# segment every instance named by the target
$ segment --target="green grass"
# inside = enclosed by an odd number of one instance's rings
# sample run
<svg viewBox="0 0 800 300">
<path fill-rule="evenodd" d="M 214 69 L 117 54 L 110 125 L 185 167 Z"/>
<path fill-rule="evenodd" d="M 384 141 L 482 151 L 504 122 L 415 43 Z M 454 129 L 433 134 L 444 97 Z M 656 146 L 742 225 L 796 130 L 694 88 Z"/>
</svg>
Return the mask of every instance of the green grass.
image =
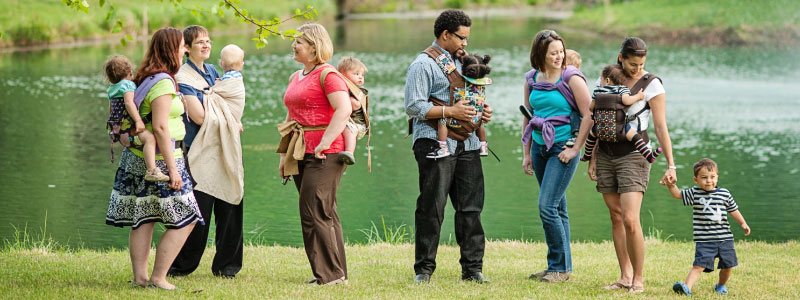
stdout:
<svg viewBox="0 0 800 300">
<path fill-rule="evenodd" d="M 210 8 L 221 1 L 217 0 L 201 0 L 183 1 L 183 8 L 176 9 L 170 4 L 154 0 L 134 1 L 109 0 L 103 8 L 99 7 L 99 1 L 89 0 L 90 10 L 88 14 L 71 9 L 58 0 L 37 0 L 17 1 L 0 1 L 0 46 L 21 46 L 51 42 L 65 42 L 105 37 L 109 36 L 113 23 L 106 21 L 107 7 L 112 3 L 117 6 L 116 16 L 125 22 L 124 34 L 135 35 L 143 30 L 143 16 L 146 6 L 149 33 L 164 26 L 183 27 L 194 24 L 200 24 L 210 29 L 244 28 L 245 25 L 234 19 L 231 11 L 225 11 L 225 17 L 221 18 L 215 15 L 204 15 L 194 16 L 190 10 L 198 7 Z M 333 0 L 302 0 L 298 1 L 269 1 L 269 5 L 243 0 L 241 6 L 255 16 L 265 19 L 276 17 L 284 18 L 292 15 L 295 9 L 311 5 L 315 7 L 321 15 L 333 10 Z"/>
<path fill-rule="evenodd" d="M 483 271 L 492 282 L 486 286 L 460 281 L 459 251 L 456 246 L 441 246 L 438 253 L 438 267 L 429 285 L 412 284 L 414 248 L 412 244 L 391 245 L 386 243 L 347 246 L 349 286 L 321 287 L 304 284 L 312 275 L 303 249 L 278 246 L 249 246 L 245 248 L 244 267 L 234 281 L 212 277 L 209 267 L 215 250 L 208 248 L 198 271 L 190 276 L 171 280 L 183 290 L 172 292 L 150 289 L 132 289 L 127 282 L 131 277 L 128 253 L 124 250 L 99 251 L 83 249 L 68 251 L 51 251 L 40 249 L 6 249 L 0 252 L 0 294 L 6 299 L 125 299 L 144 298 L 171 299 L 184 298 L 207 299 L 549 299 L 592 299 L 631 298 L 620 291 L 601 291 L 599 287 L 613 282 L 618 275 L 612 244 L 608 242 L 572 242 L 574 274 L 569 282 L 556 284 L 533 282 L 526 278 L 545 267 L 546 244 L 539 242 L 530 243 L 522 242 L 496 241 L 487 243 Z M 738 241 L 736 245 L 739 262 L 729 283 L 730 298 L 747 299 L 797 299 L 800 294 L 800 261 L 800 244 L 796 241 L 775 244 L 762 242 Z M 634 299 L 686 299 L 671 293 L 671 284 L 684 279 L 693 259 L 694 245 L 689 242 L 666 242 L 646 240 L 647 253 L 645 269 L 646 293 Z M 694 291 L 694 299 L 721 299 L 711 292 L 717 273 L 702 275 Z"/>
<path fill-rule="evenodd" d="M 630 32 L 646 25 L 656 25 L 663 28 L 680 29 L 688 29 L 700 27 L 734 28 L 749 27 L 773 27 L 792 26 L 800 23 L 800 1 L 788 0 L 755 1 L 747 0 L 709 0 L 705 1 L 687 0 L 649 0 L 647 1 L 616 1 L 607 8 L 602 5 L 598 5 L 591 8 L 579 7 L 572 16 L 564 23 L 574 25 L 583 26 L 592 25 L 586 28 L 613 28 Z"/>
</svg>

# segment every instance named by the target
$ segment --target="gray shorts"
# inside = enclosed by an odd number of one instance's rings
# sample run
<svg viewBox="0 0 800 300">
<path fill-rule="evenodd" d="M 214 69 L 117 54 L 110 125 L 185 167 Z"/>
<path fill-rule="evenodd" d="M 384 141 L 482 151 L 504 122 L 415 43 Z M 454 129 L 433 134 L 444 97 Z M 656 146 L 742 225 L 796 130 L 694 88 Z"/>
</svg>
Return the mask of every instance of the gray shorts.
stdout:
<svg viewBox="0 0 800 300">
<path fill-rule="evenodd" d="M 704 242 L 697 242 L 696 245 L 695 259 L 693 263 L 694 266 L 705 267 L 704 272 L 714 272 L 714 261 L 718 256 L 719 260 L 717 268 L 722 269 L 726 269 L 734 267 L 738 265 L 738 260 L 735 252 L 733 240 L 724 240 L 726 241 Z"/>
<path fill-rule="evenodd" d="M 613 156 L 603 151 L 601 147 L 596 147 L 596 175 L 598 179 L 596 187 L 597 191 L 601 193 L 616 193 L 620 194 L 630 192 L 645 192 L 648 186 L 651 164 L 638 152 L 632 152 L 623 156 Z"/>
</svg>

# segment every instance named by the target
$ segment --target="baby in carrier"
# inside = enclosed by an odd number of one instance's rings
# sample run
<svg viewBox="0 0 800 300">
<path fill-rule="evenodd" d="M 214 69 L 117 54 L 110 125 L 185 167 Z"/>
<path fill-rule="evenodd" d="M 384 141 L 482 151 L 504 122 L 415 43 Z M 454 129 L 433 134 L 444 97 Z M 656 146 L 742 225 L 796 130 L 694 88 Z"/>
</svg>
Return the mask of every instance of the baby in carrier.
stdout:
<svg viewBox="0 0 800 300">
<path fill-rule="evenodd" d="M 350 100 L 352 108 L 352 113 L 343 134 L 345 145 L 345 151 L 339 152 L 339 159 L 346 164 L 351 165 L 355 163 L 354 152 L 357 140 L 363 138 L 368 130 L 366 118 L 366 107 L 363 107 L 360 101 L 351 95 Z M 368 90 L 363 88 L 365 73 L 367 70 L 366 66 L 359 60 L 353 57 L 345 56 L 337 63 L 337 71 L 343 75 L 351 82 L 358 86 L 358 87 L 364 95 L 368 95 Z"/>
<path fill-rule="evenodd" d="M 604 94 L 612 94 L 621 95 L 622 104 L 627 107 L 638 101 L 643 100 L 645 96 L 642 90 L 637 91 L 636 94 L 631 95 L 631 91 L 622 83 L 625 81 L 625 76 L 621 67 L 617 64 L 606 66 L 602 71 L 602 85 L 596 88 L 593 93 L 593 100 L 591 104 L 590 110 L 594 112 L 595 125 L 592 127 L 586 143 L 584 156 L 580 160 L 585 161 L 590 160 L 598 140 L 617 142 L 617 124 L 615 116 L 615 109 L 608 109 L 605 104 L 603 110 L 597 109 L 597 95 Z M 663 150 L 659 147 L 653 152 L 643 139 L 637 130 L 631 126 L 631 122 L 635 120 L 627 120 L 626 117 L 623 134 L 626 140 L 633 142 L 636 150 L 642 154 L 648 162 L 653 163 Z"/>
<path fill-rule="evenodd" d="M 464 100 L 466 104 L 475 106 L 477 113 L 470 122 L 479 124 L 475 131 L 480 143 L 479 156 L 488 156 L 488 144 L 486 140 L 485 131 L 483 126 L 481 126 L 482 114 L 485 98 L 485 86 L 491 84 L 491 79 L 486 76 L 492 71 L 488 64 L 492 56 L 465 55 L 461 58 L 462 64 L 462 70 L 461 74 L 464 78 L 466 82 L 466 87 L 457 89 L 453 94 L 452 104 Z M 460 126 L 456 120 L 452 118 L 442 118 L 438 124 L 437 132 L 438 136 L 439 148 L 428 154 L 426 157 L 436 159 L 448 156 L 450 155 L 446 142 L 448 134 L 448 126 Z"/>
<path fill-rule="evenodd" d="M 221 50 L 219 64 L 224 71 L 223 76 L 217 81 L 222 81 L 227 79 L 242 78 L 241 70 L 243 69 L 244 63 L 244 52 L 239 46 L 232 44 L 227 45 Z M 243 125 L 239 122 L 239 132 L 243 132 Z"/>
<path fill-rule="evenodd" d="M 134 92 L 137 86 L 131 81 L 133 65 L 126 57 L 119 55 L 114 55 L 105 63 L 104 68 L 107 79 L 111 84 L 107 90 L 107 95 L 110 102 L 109 115 L 107 122 L 107 127 L 111 141 L 111 160 L 113 164 L 113 145 L 119 140 L 122 133 L 128 133 L 131 146 L 142 146 L 146 166 L 148 170 L 144 180 L 151 181 L 169 181 L 169 176 L 162 173 L 155 163 L 156 141 L 154 135 L 146 129 L 145 123 L 150 121 L 148 115 L 144 119 L 139 115 L 139 110 L 134 101 Z"/>
<path fill-rule="evenodd" d="M 243 69 L 244 61 L 244 52 L 238 45 L 230 44 L 222 48 L 220 55 L 219 65 L 224 69 L 224 73 L 220 80 L 224 80 L 234 78 L 242 78 L 242 74 L 239 72 Z"/>
</svg>

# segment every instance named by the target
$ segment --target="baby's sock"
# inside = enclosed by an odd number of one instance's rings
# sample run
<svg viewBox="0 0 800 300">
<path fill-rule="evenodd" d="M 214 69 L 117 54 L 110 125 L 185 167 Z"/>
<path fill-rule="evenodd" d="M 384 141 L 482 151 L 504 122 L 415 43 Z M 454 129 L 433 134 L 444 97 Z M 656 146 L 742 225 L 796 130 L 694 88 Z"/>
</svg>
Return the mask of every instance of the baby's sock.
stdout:
<svg viewBox="0 0 800 300">
<path fill-rule="evenodd" d="M 656 151 L 651 151 L 646 142 L 642 139 L 640 134 L 637 133 L 632 139 L 634 143 L 636 150 L 642 154 L 648 161 L 648 162 L 653 163 L 656 159 L 662 152 L 662 148 L 660 147 L 655 150 Z"/>
<path fill-rule="evenodd" d="M 591 134 L 587 137 L 583 158 L 582 156 L 581 161 L 588 161 L 592 158 L 593 150 L 596 145 L 597 141 L 597 137 Z"/>
<path fill-rule="evenodd" d="M 446 141 L 438 141 L 440 149 L 441 148 L 447 148 L 447 144 Z"/>
</svg>

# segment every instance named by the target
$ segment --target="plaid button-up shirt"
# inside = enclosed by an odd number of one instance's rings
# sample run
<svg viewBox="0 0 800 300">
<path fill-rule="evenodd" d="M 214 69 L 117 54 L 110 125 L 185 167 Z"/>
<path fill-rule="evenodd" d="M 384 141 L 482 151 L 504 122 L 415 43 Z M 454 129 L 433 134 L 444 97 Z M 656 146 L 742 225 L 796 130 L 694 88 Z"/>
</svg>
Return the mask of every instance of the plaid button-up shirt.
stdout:
<svg viewBox="0 0 800 300">
<path fill-rule="evenodd" d="M 433 59 L 425 53 L 420 53 L 408 68 L 407 73 L 405 89 L 405 104 L 406 114 L 413 119 L 413 137 L 414 141 L 420 138 L 426 138 L 434 140 L 438 140 L 437 129 L 430 126 L 425 122 L 427 113 L 434 107 L 433 103 L 429 101 L 430 96 L 441 100 L 449 104 L 449 89 L 450 85 L 446 76 L 442 70 Z M 479 149 L 480 143 L 474 132 L 464 143 L 465 152 Z M 450 153 L 454 153 L 458 142 L 448 137 L 447 142 L 448 149 Z M 455 63 L 457 72 L 461 73 L 461 61 L 453 59 Z M 432 45 L 450 57 L 449 52 L 445 51 L 434 42 Z"/>
</svg>

